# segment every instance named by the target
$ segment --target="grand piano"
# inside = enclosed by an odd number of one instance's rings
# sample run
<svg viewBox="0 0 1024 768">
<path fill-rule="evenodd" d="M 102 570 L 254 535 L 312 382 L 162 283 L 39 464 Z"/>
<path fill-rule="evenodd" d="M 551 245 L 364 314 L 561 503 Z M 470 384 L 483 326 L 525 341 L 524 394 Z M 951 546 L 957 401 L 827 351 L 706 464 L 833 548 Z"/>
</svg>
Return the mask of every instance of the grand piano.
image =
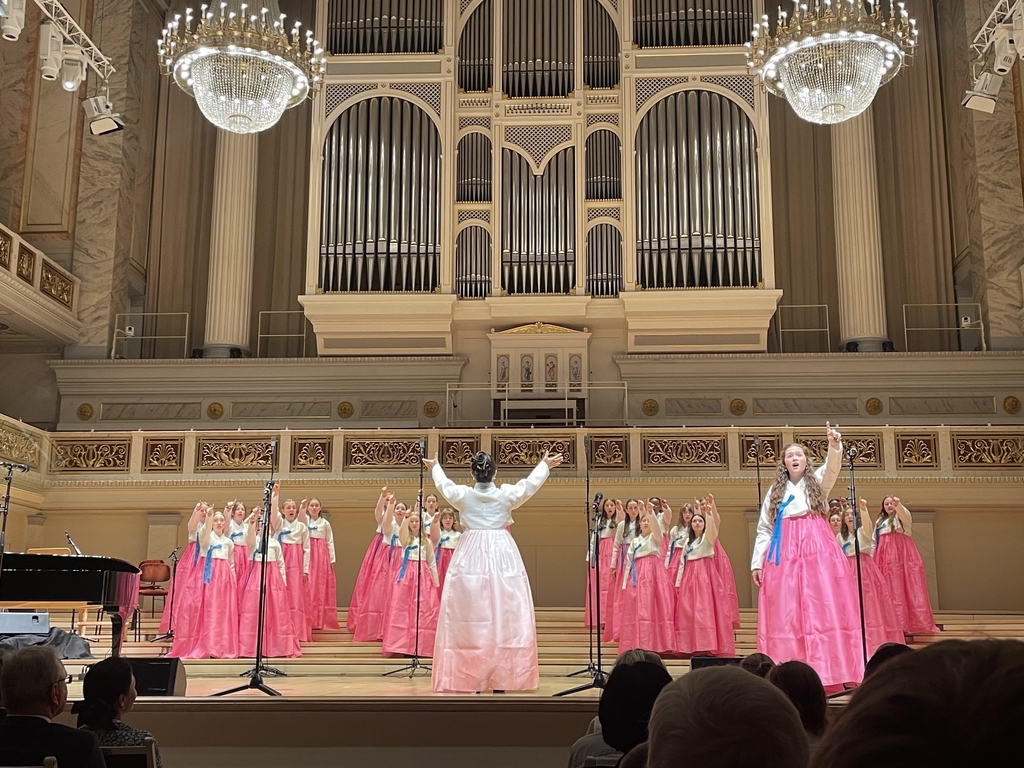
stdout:
<svg viewBox="0 0 1024 768">
<path fill-rule="evenodd" d="M 140 571 L 133 565 L 117 559 L 97 556 L 5 553 L 0 578 L 0 608 L 69 609 L 100 607 L 108 614 L 112 625 L 112 656 L 120 655 L 124 622 L 134 611 L 138 603 Z"/>
</svg>

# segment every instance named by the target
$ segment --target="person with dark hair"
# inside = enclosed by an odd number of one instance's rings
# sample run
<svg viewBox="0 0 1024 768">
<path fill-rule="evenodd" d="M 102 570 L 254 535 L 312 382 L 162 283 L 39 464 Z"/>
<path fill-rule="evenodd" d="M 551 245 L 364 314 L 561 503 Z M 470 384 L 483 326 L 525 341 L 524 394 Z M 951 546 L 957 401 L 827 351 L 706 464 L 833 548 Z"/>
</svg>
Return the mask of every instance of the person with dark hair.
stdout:
<svg viewBox="0 0 1024 768">
<path fill-rule="evenodd" d="M 881 667 L 891 660 L 914 651 L 903 643 L 890 642 L 882 645 L 878 648 L 868 662 L 865 669 L 865 679 L 876 673 Z"/>
<path fill-rule="evenodd" d="M 133 728 L 122 721 L 122 717 L 131 710 L 137 697 L 135 680 L 131 663 L 126 658 L 114 657 L 99 662 L 89 667 L 83 682 L 83 700 L 73 705 L 72 712 L 78 714 L 77 727 L 92 732 L 98 737 L 100 745 L 105 747 L 144 746 L 146 738 L 153 738 L 151 733 Z M 156 748 L 156 768 L 162 768 L 160 753 Z"/>
<path fill-rule="evenodd" d="M 951 640 L 935 644 L 886 663 L 885 673 L 870 676 L 854 693 L 843 714 L 828 731 L 812 763 L 812 768 L 958 768 L 965 766 L 983 766 L 987 768 L 1016 768 L 1024 764 L 1024 644 L 1016 640 Z"/>
<path fill-rule="evenodd" d="M 891 494 L 885 497 L 875 528 L 874 535 L 877 545 L 875 556 L 878 565 L 888 584 L 897 618 L 903 631 L 908 634 L 938 632 L 932 611 L 923 561 L 912 537 L 912 515 L 897 496 Z"/>
<path fill-rule="evenodd" d="M 0 695 L 0 723 L 7 717 L 7 712 L 2 699 L 2 695 Z M 0 677 L 2 677 L 2 670 L 4 662 L 8 655 L 7 650 L 0 649 Z"/>
<path fill-rule="evenodd" d="M 767 672 L 766 680 L 781 690 L 797 709 L 804 729 L 807 735 L 810 753 L 813 756 L 825 731 L 827 724 L 827 696 L 820 678 L 813 668 L 803 662 L 789 661 L 775 666 Z"/>
<path fill-rule="evenodd" d="M 672 682 L 672 677 L 664 667 L 647 661 L 641 661 L 631 664 L 616 666 L 609 676 L 599 704 L 599 716 L 602 726 L 602 735 L 605 742 L 619 752 L 625 754 L 648 739 L 648 723 L 652 710 L 661 691 Z"/>
<path fill-rule="evenodd" d="M 775 665 L 774 659 L 763 653 L 755 652 L 744 657 L 740 663 L 740 668 L 762 678 L 766 677 L 768 673 Z"/>
<path fill-rule="evenodd" d="M 96 735 L 52 722 L 65 709 L 68 693 L 67 685 L 68 675 L 53 646 L 39 645 L 21 649 L 6 658 L 0 678 L 0 689 L 8 715 L 0 725 L 0 765 L 42 765 L 46 757 L 55 757 L 60 768 L 106 768 Z"/>
<path fill-rule="evenodd" d="M 487 452 L 475 453 L 470 464 L 476 485 L 464 487 L 449 480 L 435 457 L 423 460 L 439 493 L 459 512 L 464 532 L 451 560 L 441 598 L 434 651 L 432 677 L 434 691 L 474 693 L 485 690 L 525 690 L 539 688 L 539 670 L 535 615 L 528 575 L 509 528 L 513 523 L 511 513 L 541 489 L 551 470 L 562 463 L 562 454 L 551 455 L 546 451 L 530 475 L 514 485 L 495 486 L 496 463 Z"/>
<path fill-rule="evenodd" d="M 757 766 L 761 768 L 807 768 L 808 745 L 797 710 L 782 692 L 766 681 L 733 666 L 696 669 L 666 686 L 661 693 L 650 716 L 647 768 L 676 768 L 680 766 L 699 766 L 703 768 L 734 768 L 738 766 Z"/>
</svg>

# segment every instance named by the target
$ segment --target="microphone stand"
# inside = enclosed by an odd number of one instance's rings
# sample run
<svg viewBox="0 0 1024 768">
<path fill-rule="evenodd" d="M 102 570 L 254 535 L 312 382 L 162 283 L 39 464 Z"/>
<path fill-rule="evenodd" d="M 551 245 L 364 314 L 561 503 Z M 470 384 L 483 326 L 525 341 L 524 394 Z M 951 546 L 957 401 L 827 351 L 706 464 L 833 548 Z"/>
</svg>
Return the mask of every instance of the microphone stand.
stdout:
<svg viewBox="0 0 1024 768">
<path fill-rule="evenodd" d="M 854 549 L 856 561 L 856 570 L 860 619 L 861 647 L 864 665 L 867 666 L 868 658 L 862 572 L 861 567 L 859 539 L 860 518 L 859 517 L 858 498 L 856 493 L 854 464 L 858 452 L 856 447 L 850 446 L 843 457 L 847 460 L 850 477 L 851 509 L 852 509 Z"/>
<path fill-rule="evenodd" d="M 265 487 L 262 518 L 259 538 L 260 564 L 260 586 L 258 606 L 256 652 L 254 666 L 238 676 L 250 678 L 246 684 L 213 694 L 218 697 L 249 690 L 258 690 L 270 696 L 282 696 L 279 692 L 264 683 L 263 674 L 278 676 L 288 676 L 282 671 L 264 664 L 263 649 L 266 615 L 267 581 L 266 575 L 269 544 L 271 497 L 275 483 L 274 475 L 277 462 L 277 441 L 275 436 L 272 440 L 272 459 L 270 479 Z"/>
<path fill-rule="evenodd" d="M 755 467 L 757 482 L 757 494 L 758 492 L 756 509 L 760 510 L 763 501 L 761 476 L 760 469 L 760 436 L 755 436 L 754 439 L 755 463 Z"/>
<path fill-rule="evenodd" d="M 424 552 L 420 551 L 416 566 L 417 572 L 415 620 L 414 652 L 410 664 L 382 674 L 384 677 L 408 672 L 407 677 L 413 678 L 418 670 L 431 671 L 431 667 L 422 663 L 419 658 L 419 638 L 421 603 L 422 576 Z M 419 529 L 417 547 L 421 550 L 425 535 L 423 524 L 423 497 L 425 445 L 426 439 L 421 437 L 419 442 L 420 462 L 420 481 L 417 505 L 417 513 L 419 521 Z"/>
<path fill-rule="evenodd" d="M 5 485 L 3 494 L 0 498 L 0 515 L 2 515 L 2 523 L 0 523 L 0 580 L 2 580 L 2 574 L 9 509 L 14 470 L 18 469 L 24 472 L 28 471 L 27 465 L 5 461 L 0 461 L 0 466 L 6 467 Z"/>
<path fill-rule="evenodd" d="M 179 561 L 178 552 L 178 547 L 176 547 L 169 556 L 172 562 L 172 577 L 170 586 L 169 605 L 168 632 L 161 636 L 155 638 L 150 642 L 161 642 L 169 640 L 173 641 L 174 635 L 174 614 L 175 596 L 177 589 L 177 577 L 176 573 Z"/>
<path fill-rule="evenodd" d="M 588 457 L 585 469 L 585 490 L 584 511 L 587 528 L 587 546 L 590 553 L 588 560 L 588 570 L 599 570 L 599 563 L 598 550 L 599 542 L 595 544 L 594 533 L 597 524 L 591 525 L 590 502 L 590 484 L 589 461 Z M 594 656 L 595 635 L 594 626 L 588 627 L 589 657 L 587 666 L 567 675 L 571 678 L 583 675 L 595 676 L 597 669 Z M 593 612 L 596 599 L 599 611 L 600 594 L 599 585 L 595 596 L 595 588 L 594 579 L 590 577 L 588 572 L 587 587 L 587 598 Z M 584 454 L 589 457 L 589 435 L 584 435 Z M 597 622 L 597 633 L 601 632 L 599 614 L 592 620 Z"/>
</svg>

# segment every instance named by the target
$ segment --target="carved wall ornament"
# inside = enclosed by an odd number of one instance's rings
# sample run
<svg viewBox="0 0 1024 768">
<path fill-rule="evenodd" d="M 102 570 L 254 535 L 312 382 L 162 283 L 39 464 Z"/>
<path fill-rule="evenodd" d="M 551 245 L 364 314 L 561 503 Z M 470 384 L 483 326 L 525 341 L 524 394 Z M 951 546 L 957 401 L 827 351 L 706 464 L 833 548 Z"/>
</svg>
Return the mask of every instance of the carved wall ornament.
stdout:
<svg viewBox="0 0 1024 768">
<path fill-rule="evenodd" d="M 652 398 L 650 398 L 643 401 L 642 406 L 642 411 L 644 415 L 651 417 L 657 415 L 660 410 L 660 406 L 657 400 Z"/>
<path fill-rule="evenodd" d="M 22 243 L 19 249 L 16 267 L 16 274 L 20 278 L 31 285 L 34 281 L 35 261 L 36 255 L 29 247 Z"/>
<path fill-rule="evenodd" d="M 589 459 L 594 469 L 629 469 L 629 437 L 625 435 L 617 435 L 613 436 L 590 436 L 590 454 Z"/>
<path fill-rule="evenodd" d="M 349 419 L 354 413 L 354 407 L 352 403 L 348 401 L 343 401 L 338 404 L 337 410 L 338 416 L 343 419 Z"/>
<path fill-rule="evenodd" d="M 480 450 L 480 437 L 477 435 L 452 437 L 448 436 L 442 436 L 441 441 L 440 459 L 443 466 L 470 466 L 473 455 Z"/>
<path fill-rule="evenodd" d="M 435 400 L 427 400 L 423 406 L 423 414 L 428 418 L 435 418 L 440 412 L 440 406 Z"/>
<path fill-rule="evenodd" d="M 641 465 L 643 470 L 700 468 L 705 469 L 727 469 L 727 448 L 725 435 L 708 435 L 697 437 L 669 436 L 642 436 L 642 452 Z"/>
<path fill-rule="evenodd" d="M 39 465 L 40 443 L 33 435 L 22 432 L 12 425 L 4 422 L 0 427 L 0 459 L 26 464 L 36 469 Z"/>
<path fill-rule="evenodd" d="M 579 332 L 572 329 L 559 326 L 538 321 L 538 322 L 511 328 L 496 333 L 513 335 L 520 334 L 544 334 L 555 333 L 562 334 Z"/>
<path fill-rule="evenodd" d="M 207 410 L 207 414 L 211 419 L 218 420 L 224 415 L 224 408 L 222 404 L 218 402 L 213 402 L 208 405 Z"/>
<path fill-rule="evenodd" d="M 195 470 L 200 471 L 252 471 L 269 469 L 275 465 L 273 449 L 269 438 L 244 439 L 240 438 L 208 438 L 200 437 L 197 441 Z"/>
<path fill-rule="evenodd" d="M 851 434 L 843 433 L 843 449 L 855 448 L 857 452 L 854 461 L 855 467 L 868 468 L 882 468 L 884 460 L 882 435 L 878 433 L 869 433 Z M 806 447 L 812 455 L 815 467 L 824 462 L 828 451 L 828 438 L 820 434 L 796 434 L 795 442 Z"/>
<path fill-rule="evenodd" d="M 730 402 L 729 408 L 731 413 L 736 416 L 740 416 L 745 414 L 747 410 L 747 405 L 744 399 L 740 398 L 733 398 Z"/>
<path fill-rule="evenodd" d="M 13 237 L 5 231 L 0 230 L 0 267 L 10 270 L 11 252 L 13 244 Z"/>
<path fill-rule="evenodd" d="M 957 469 L 1024 469 L 1024 433 L 993 435 L 953 432 L 951 436 L 953 451 L 953 466 Z"/>
<path fill-rule="evenodd" d="M 495 437 L 494 442 L 494 457 L 498 467 L 510 468 L 533 467 L 538 463 L 546 450 L 554 454 L 561 453 L 563 457 L 563 468 L 572 469 L 576 467 L 575 438 L 570 435 L 545 437 Z"/>
<path fill-rule="evenodd" d="M 866 400 L 865 405 L 865 410 L 869 415 L 876 416 L 882 413 L 883 409 L 883 405 L 882 400 L 876 397 L 871 397 Z"/>
<path fill-rule="evenodd" d="M 143 444 L 142 472 L 170 472 L 179 473 L 183 471 L 184 446 L 184 438 L 152 438 L 146 437 Z"/>
<path fill-rule="evenodd" d="M 781 461 L 782 453 L 782 435 L 777 433 L 759 435 L 749 434 L 740 434 L 740 441 L 744 467 L 767 466 L 775 466 Z M 759 441 L 755 439 L 759 437 Z"/>
<path fill-rule="evenodd" d="M 40 282 L 40 291 L 69 309 L 73 308 L 74 290 L 74 283 L 69 276 L 45 260 L 41 263 Z"/>
<path fill-rule="evenodd" d="M 1021 411 L 1021 400 L 1014 396 L 1007 396 L 1003 402 L 1003 407 L 1005 412 L 1012 415 L 1015 415 Z"/>
<path fill-rule="evenodd" d="M 68 472 L 129 472 L 131 438 L 110 438 L 108 439 L 55 439 L 51 441 L 50 470 L 57 473 Z"/>
<path fill-rule="evenodd" d="M 349 469 L 379 469 L 416 468 L 420 463 L 419 442 L 418 438 L 376 438 L 372 439 L 346 438 L 344 446 L 344 468 Z"/>
<path fill-rule="evenodd" d="M 332 437 L 305 437 L 293 436 L 291 444 L 291 471 L 295 472 L 314 471 L 331 471 L 331 455 Z"/>
<path fill-rule="evenodd" d="M 76 414 L 79 420 L 86 421 L 92 419 L 95 413 L 94 407 L 88 403 L 81 403 L 77 409 Z"/>
<path fill-rule="evenodd" d="M 938 435 L 934 432 L 911 432 L 903 433 L 897 432 L 895 436 L 897 465 L 899 469 L 939 469 Z"/>
</svg>

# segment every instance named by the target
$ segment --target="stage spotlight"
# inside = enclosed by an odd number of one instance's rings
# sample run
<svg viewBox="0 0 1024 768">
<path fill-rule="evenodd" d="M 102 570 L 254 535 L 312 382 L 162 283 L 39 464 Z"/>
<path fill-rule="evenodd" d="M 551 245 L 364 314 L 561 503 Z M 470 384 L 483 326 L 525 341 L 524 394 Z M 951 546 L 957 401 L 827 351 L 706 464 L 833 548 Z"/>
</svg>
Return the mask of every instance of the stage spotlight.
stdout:
<svg viewBox="0 0 1024 768">
<path fill-rule="evenodd" d="M 63 38 L 56 25 L 49 21 L 43 21 L 40 26 L 39 53 L 39 63 L 42 79 L 49 81 L 55 81 L 59 74 L 63 57 Z"/>
<path fill-rule="evenodd" d="M 966 92 L 962 105 L 970 109 L 990 114 L 994 112 L 997 98 L 1003 82 L 1003 77 L 989 72 L 982 72 L 975 80 L 972 88 Z"/>
<path fill-rule="evenodd" d="M 1011 72 L 1014 65 L 1019 57 L 1017 51 L 1017 43 L 1013 26 L 1005 24 L 998 27 L 995 31 L 992 38 L 994 54 L 992 67 L 996 74 L 1005 75 Z"/>
<path fill-rule="evenodd" d="M 83 107 L 90 122 L 89 128 L 92 135 L 104 135 L 124 129 L 124 123 L 120 116 L 113 112 L 113 107 L 106 94 L 87 98 L 83 103 Z"/>
<path fill-rule="evenodd" d="M 0 0 L 0 33 L 5 40 L 17 41 L 24 27 L 25 19 L 26 0 Z"/>
<path fill-rule="evenodd" d="M 77 45 L 72 44 L 64 46 L 60 71 L 60 77 L 63 89 L 72 93 L 78 90 L 85 78 L 86 72 L 86 65 L 85 56 Z"/>
</svg>

